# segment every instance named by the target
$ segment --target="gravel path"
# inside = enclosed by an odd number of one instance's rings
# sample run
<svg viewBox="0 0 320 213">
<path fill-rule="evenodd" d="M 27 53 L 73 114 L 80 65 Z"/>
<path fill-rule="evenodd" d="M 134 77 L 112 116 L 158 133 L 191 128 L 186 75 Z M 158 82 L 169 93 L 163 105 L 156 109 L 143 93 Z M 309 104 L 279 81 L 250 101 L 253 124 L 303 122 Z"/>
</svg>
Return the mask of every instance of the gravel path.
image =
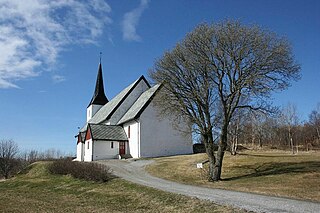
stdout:
<svg viewBox="0 0 320 213">
<path fill-rule="evenodd" d="M 175 193 L 212 201 L 218 204 L 233 206 L 233 207 L 256 212 L 268 212 L 272 213 L 279 212 L 306 213 L 320 213 L 320 203 L 310 202 L 290 199 L 247 193 L 201 187 L 182 184 L 166 180 L 149 175 L 145 170 L 145 166 L 153 162 L 152 160 L 106 160 L 104 161 L 98 161 L 98 162 L 109 166 L 113 171 L 116 176 L 135 183 L 169 192 Z"/>
</svg>

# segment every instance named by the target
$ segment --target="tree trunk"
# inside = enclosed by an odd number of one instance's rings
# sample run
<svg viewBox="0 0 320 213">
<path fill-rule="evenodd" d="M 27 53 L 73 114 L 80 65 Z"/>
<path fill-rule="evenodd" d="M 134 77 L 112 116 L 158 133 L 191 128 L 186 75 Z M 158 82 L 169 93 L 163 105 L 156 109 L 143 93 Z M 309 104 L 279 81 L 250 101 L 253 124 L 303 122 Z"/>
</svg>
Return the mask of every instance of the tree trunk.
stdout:
<svg viewBox="0 0 320 213">
<path fill-rule="evenodd" d="M 203 141 L 205 145 L 207 155 L 209 159 L 209 170 L 208 179 L 209 181 L 213 181 L 212 177 L 214 176 L 214 168 L 216 161 L 216 159 L 214 153 L 213 138 L 212 133 L 207 134 L 209 135 L 203 135 L 201 136 Z"/>
<path fill-rule="evenodd" d="M 289 129 L 289 136 L 290 144 L 292 152 L 292 154 L 295 154 L 294 149 L 293 139 L 292 136 L 291 129 Z"/>
<path fill-rule="evenodd" d="M 223 161 L 225 146 L 223 145 L 219 145 L 217 153 L 216 162 L 214 166 L 214 171 L 212 179 L 213 181 L 217 181 L 221 180 L 222 165 Z"/>
<path fill-rule="evenodd" d="M 209 168 L 208 181 L 212 181 L 210 182 L 214 181 L 212 177 L 214 177 L 214 169 L 216 161 L 215 156 L 213 155 L 208 156 L 209 158 Z"/>
<path fill-rule="evenodd" d="M 212 179 L 212 181 L 217 181 L 221 180 L 222 165 L 224 156 L 225 150 L 227 146 L 228 123 L 229 122 L 225 122 L 225 123 L 222 130 L 218 149 L 216 157 L 216 161 L 214 167 L 214 171 Z"/>
<path fill-rule="evenodd" d="M 232 139 L 231 150 L 231 155 L 236 155 L 236 138 L 234 135 Z"/>
<path fill-rule="evenodd" d="M 236 129 L 234 137 L 232 139 L 231 153 L 232 155 L 236 155 L 237 153 L 238 141 L 238 137 L 239 133 L 238 135 L 239 124 L 237 124 L 236 127 Z"/>
<path fill-rule="evenodd" d="M 238 139 L 239 135 L 237 133 L 236 137 L 235 148 L 235 154 L 237 154 L 238 143 Z"/>
<path fill-rule="evenodd" d="M 262 148 L 262 140 L 260 135 L 259 138 L 259 147 Z"/>
<path fill-rule="evenodd" d="M 252 135 L 251 139 L 252 147 L 254 146 L 255 140 L 255 135 L 253 127 L 252 128 Z"/>
</svg>

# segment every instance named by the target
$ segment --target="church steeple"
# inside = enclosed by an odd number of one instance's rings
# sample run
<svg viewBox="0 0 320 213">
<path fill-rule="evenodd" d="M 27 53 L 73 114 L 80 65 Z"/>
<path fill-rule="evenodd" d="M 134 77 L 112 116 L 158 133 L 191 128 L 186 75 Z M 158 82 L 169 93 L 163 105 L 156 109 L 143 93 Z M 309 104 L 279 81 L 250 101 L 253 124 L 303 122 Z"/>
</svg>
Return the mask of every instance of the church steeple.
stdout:
<svg viewBox="0 0 320 213">
<path fill-rule="evenodd" d="M 101 58 L 100 59 L 99 67 L 98 69 L 98 73 L 96 81 L 95 90 L 92 98 L 88 106 L 89 108 L 89 106 L 94 104 L 95 105 L 105 105 L 108 101 L 108 100 L 104 92 L 104 88 L 103 81 L 102 71 Z"/>
</svg>

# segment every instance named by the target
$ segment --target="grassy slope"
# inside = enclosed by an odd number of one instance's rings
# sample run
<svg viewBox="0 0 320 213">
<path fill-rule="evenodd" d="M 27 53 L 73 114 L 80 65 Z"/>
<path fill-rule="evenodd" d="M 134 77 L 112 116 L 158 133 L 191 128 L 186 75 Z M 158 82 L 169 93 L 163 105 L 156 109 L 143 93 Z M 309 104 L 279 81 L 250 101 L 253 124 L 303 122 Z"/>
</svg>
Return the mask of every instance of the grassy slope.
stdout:
<svg viewBox="0 0 320 213">
<path fill-rule="evenodd" d="M 226 154 L 223 165 L 223 169 L 222 178 L 225 180 L 214 183 L 206 181 L 206 167 L 202 170 L 196 168 L 196 164 L 206 159 L 206 155 L 202 154 L 157 158 L 155 164 L 150 165 L 147 169 L 149 173 L 159 177 L 189 184 L 200 185 L 216 188 L 220 188 L 241 191 L 253 192 L 263 194 L 288 197 L 299 199 L 311 200 L 320 202 L 320 152 L 306 153 L 300 153 L 297 155 L 292 155 L 287 152 L 272 152 L 246 151 L 237 156 L 233 156 Z"/>
<path fill-rule="evenodd" d="M 41 162 L 34 165 L 25 173 L 13 179 L 4 182 L 0 182 L 0 197 L 1 203 L 0 208 L 0 212 L 91 212 L 186 212 L 244 212 L 223 206 L 219 206 L 207 201 L 202 201 L 184 196 L 164 192 L 130 183 L 119 179 L 114 179 L 107 183 L 96 183 L 77 180 L 68 176 L 57 176 L 49 175 L 46 170 L 47 163 Z"/>
</svg>

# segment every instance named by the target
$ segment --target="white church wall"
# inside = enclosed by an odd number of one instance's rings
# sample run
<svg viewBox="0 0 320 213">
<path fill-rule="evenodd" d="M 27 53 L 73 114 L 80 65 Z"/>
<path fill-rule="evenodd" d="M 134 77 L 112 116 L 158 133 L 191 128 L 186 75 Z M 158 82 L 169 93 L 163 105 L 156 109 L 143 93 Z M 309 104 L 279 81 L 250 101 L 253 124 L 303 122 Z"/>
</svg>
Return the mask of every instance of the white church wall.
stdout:
<svg viewBox="0 0 320 213">
<path fill-rule="evenodd" d="M 150 88 L 148 86 L 143 79 L 136 86 L 130 94 L 122 103 L 116 111 L 112 116 L 109 121 L 111 125 L 116 125 L 118 122 L 133 104 L 143 92 Z"/>
<path fill-rule="evenodd" d="M 136 121 L 133 121 L 126 123 L 123 125 L 125 132 L 127 135 L 129 142 L 127 147 L 126 148 L 127 153 L 132 154 L 130 155 L 134 158 L 138 158 L 140 157 L 139 142 L 140 137 L 139 139 L 140 126 L 138 122 Z M 128 132 L 128 131 L 130 125 L 130 138 Z"/>
<path fill-rule="evenodd" d="M 88 139 L 90 140 L 86 140 L 84 146 L 84 161 L 92 161 L 92 152 L 93 154 L 92 145 L 92 139 Z"/>
<path fill-rule="evenodd" d="M 94 141 L 93 146 L 94 146 L 93 149 L 94 151 L 93 160 L 112 159 L 117 158 L 119 153 L 119 142 L 98 140 L 100 141 Z M 112 142 L 113 144 L 113 149 L 111 146 Z"/>
<path fill-rule="evenodd" d="M 140 127 L 141 131 L 140 144 L 140 157 L 149 157 L 166 156 L 182 154 L 192 154 L 192 138 L 191 133 L 187 134 L 183 134 L 179 131 L 172 127 L 172 121 L 168 118 L 159 119 L 157 110 L 155 105 L 151 103 L 149 105 L 140 116 Z M 188 125 L 182 123 L 178 125 L 180 129 L 187 130 L 189 129 Z"/>
<path fill-rule="evenodd" d="M 76 161 L 83 161 L 84 149 L 84 143 L 79 142 L 77 145 L 77 154 Z"/>
</svg>

